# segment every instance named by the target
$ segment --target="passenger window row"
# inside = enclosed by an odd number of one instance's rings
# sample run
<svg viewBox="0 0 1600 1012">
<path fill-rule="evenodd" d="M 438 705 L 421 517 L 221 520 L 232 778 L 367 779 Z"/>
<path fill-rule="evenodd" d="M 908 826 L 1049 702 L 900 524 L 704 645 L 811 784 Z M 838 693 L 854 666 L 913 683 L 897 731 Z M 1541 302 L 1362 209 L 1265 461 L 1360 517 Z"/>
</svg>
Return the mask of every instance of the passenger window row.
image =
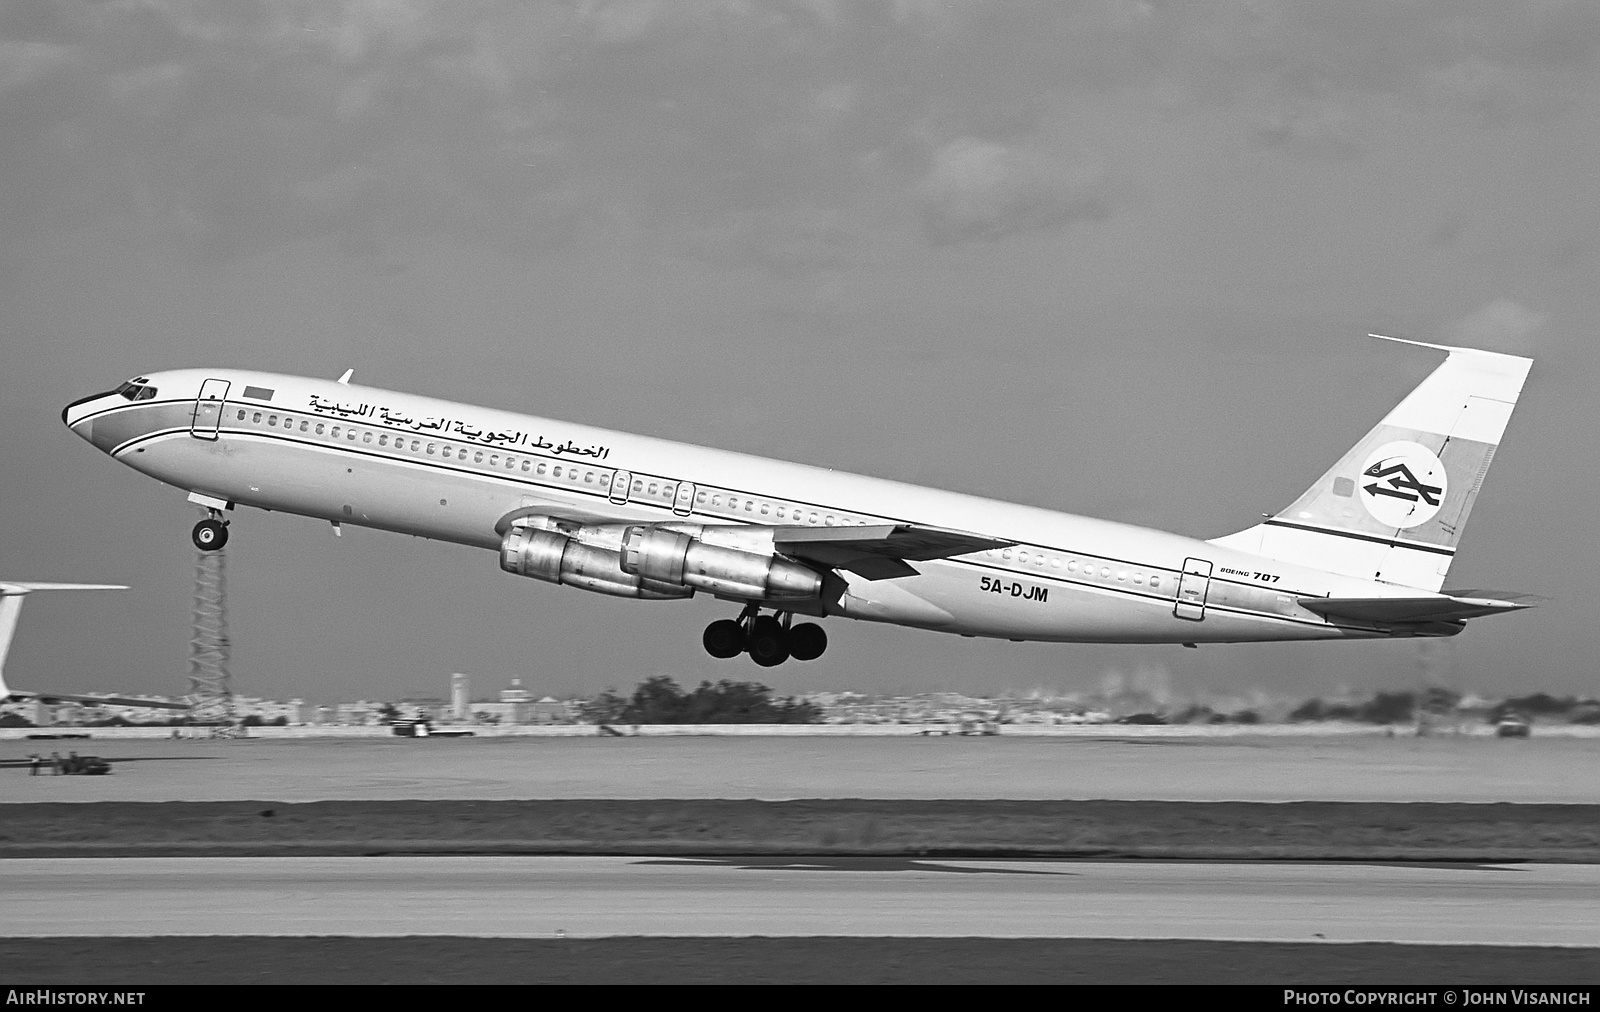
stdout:
<svg viewBox="0 0 1600 1012">
<path fill-rule="evenodd" d="M 608 472 L 545 461 L 475 448 L 430 442 L 395 434 L 307 420 L 299 420 L 298 431 L 338 439 L 372 445 L 406 451 L 465 461 L 499 470 L 524 472 L 607 489 L 612 479 Z M 280 417 L 272 413 L 239 409 L 236 413 L 237 421 L 280 427 Z M 296 420 L 285 414 L 281 420 L 281 428 L 295 430 Z"/>
<path fill-rule="evenodd" d="M 702 489 L 696 493 L 695 503 L 707 512 L 720 512 L 734 518 L 754 521 L 765 517 L 764 522 L 795 525 L 844 526 L 861 526 L 875 522 L 858 516 L 821 510 L 788 502 L 757 498 L 741 494 Z"/>
<path fill-rule="evenodd" d="M 1066 557 L 1053 553 L 1023 548 L 984 551 L 984 557 L 997 559 L 1013 570 L 1029 566 L 1039 569 L 1063 570 L 1087 579 L 1124 583 L 1159 589 L 1163 579 L 1158 575 L 1120 565 L 1114 569 L 1103 562 Z"/>
<path fill-rule="evenodd" d="M 275 413 L 238 409 L 237 420 L 307 433 L 387 448 L 467 462 L 489 469 L 504 469 L 562 481 L 569 484 L 609 490 L 613 474 L 608 471 L 496 452 L 479 448 L 429 442 L 399 434 L 373 431 L 321 421 L 299 420 Z M 822 526 L 858 526 L 880 521 L 779 500 L 761 499 L 738 493 L 701 489 L 695 495 L 695 504 L 704 511 L 751 522 Z M 635 474 L 627 497 L 633 501 L 672 504 L 677 496 L 679 481 Z"/>
</svg>

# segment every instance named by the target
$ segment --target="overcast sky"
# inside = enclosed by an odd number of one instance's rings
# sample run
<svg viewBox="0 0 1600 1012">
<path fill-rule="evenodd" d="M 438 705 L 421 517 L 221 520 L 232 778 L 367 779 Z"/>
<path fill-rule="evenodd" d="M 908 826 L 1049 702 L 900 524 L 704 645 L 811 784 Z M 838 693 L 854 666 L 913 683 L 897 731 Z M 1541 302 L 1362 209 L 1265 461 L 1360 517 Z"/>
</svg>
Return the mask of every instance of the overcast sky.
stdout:
<svg viewBox="0 0 1600 1012">
<path fill-rule="evenodd" d="M 1447 646 L 1408 643 L 1119 648 L 978 641 L 833 619 L 825 658 L 769 670 L 703 655 L 699 632 L 727 603 L 618 601 L 503 574 L 493 553 L 247 510 L 235 514 L 229 551 L 236 690 L 319 701 L 444 693 L 455 670 L 489 693 L 517 675 L 538 692 L 591 692 L 648 676 L 760 678 L 781 691 L 1082 688 L 1137 670 L 1182 692 L 1413 687 L 1425 675 L 1484 692 L 1598 692 L 1600 560 L 1591 508 L 1600 495 L 1595 335 L 1600 325 L 1600 6 L 1591 2 L 1091 3 L 28 3 L 0 7 L 0 579 L 130 582 L 131 592 L 31 598 L 6 673 L 23 688 L 184 692 L 196 512 L 179 493 L 107 459 L 60 425 L 63 404 L 144 371 L 218 364 L 333 377 L 352 366 L 360 382 L 834 467 L 1214 538 L 1287 504 L 1439 362 L 1437 353 L 1366 340 L 1368 330 L 1533 354 L 1536 367 L 1466 532 L 1449 586 L 1528 591 L 1552 598 L 1536 612 L 1477 621 Z"/>
</svg>

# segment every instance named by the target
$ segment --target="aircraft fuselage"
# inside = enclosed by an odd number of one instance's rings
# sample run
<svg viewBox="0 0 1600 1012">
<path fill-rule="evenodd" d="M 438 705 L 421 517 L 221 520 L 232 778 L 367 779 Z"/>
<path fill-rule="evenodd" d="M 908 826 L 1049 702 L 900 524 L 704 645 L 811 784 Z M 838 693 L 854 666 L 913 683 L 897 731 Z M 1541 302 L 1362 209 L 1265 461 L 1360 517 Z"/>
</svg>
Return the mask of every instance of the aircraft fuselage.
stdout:
<svg viewBox="0 0 1600 1012">
<path fill-rule="evenodd" d="M 872 580 L 846 570 L 827 570 L 827 590 L 815 601 L 767 605 L 785 611 L 878 621 L 973 636 L 1057 642 L 1182 643 L 1355 638 L 1417 634 L 1416 630 L 1322 616 L 1298 603 L 1304 597 L 1382 597 L 1416 592 L 1299 566 L 1171 533 L 913 485 L 369 387 L 277 374 L 220 369 L 166 371 L 143 378 L 155 394 L 136 400 L 112 392 L 78 401 L 62 414 L 73 431 L 114 458 L 214 506 L 246 506 L 496 550 L 519 512 L 555 510 L 566 518 L 592 516 L 590 539 L 620 538 L 630 525 L 703 525 L 735 543 L 745 536 L 759 552 L 763 528 L 780 525 L 820 528 L 909 524 L 981 534 L 1006 546 L 914 563 L 912 575 Z"/>
</svg>

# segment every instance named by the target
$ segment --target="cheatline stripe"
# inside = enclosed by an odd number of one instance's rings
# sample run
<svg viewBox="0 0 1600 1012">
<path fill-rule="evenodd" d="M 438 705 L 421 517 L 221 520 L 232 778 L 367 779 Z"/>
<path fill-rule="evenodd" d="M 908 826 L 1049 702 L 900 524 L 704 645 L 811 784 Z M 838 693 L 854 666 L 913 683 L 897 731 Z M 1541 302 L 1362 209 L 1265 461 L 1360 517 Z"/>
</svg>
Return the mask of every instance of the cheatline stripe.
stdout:
<svg viewBox="0 0 1600 1012">
<path fill-rule="evenodd" d="M 541 490 L 608 500 L 607 492 L 541 482 L 513 474 L 446 465 L 442 461 L 418 459 L 369 449 L 315 441 L 277 432 L 262 432 L 223 425 L 218 428 L 222 434 L 267 442 L 279 442 L 337 455 L 347 454 L 426 470 L 439 471 L 477 479 L 489 479 Z M 1070 588 L 1158 603 L 1171 603 L 1174 598 L 1053 575 L 1006 567 L 959 557 L 946 557 L 928 562 L 940 562 L 993 571 L 1013 577 L 1061 585 Z M 1092 559 L 1099 565 L 1107 562 L 1155 571 L 1166 577 L 1177 577 L 1177 571 L 1130 560 L 1044 545 L 1015 542 L 1017 548 L 1056 551 Z M 1330 625 L 1345 628 L 1332 620 L 1318 622 L 1267 612 L 1261 612 L 1208 603 L 1204 607 L 1217 611 L 1270 619 L 1297 625 Z M 172 427 L 141 434 L 112 449 L 111 456 L 120 456 L 138 444 L 190 432 L 190 427 Z M 631 505 L 670 511 L 670 504 L 630 500 Z M 1214 576 L 1210 581 L 1257 589 L 1257 585 Z M 720 514 L 694 509 L 689 516 L 703 516 L 715 520 L 727 520 Z M 801 503 L 821 509 L 840 509 L 822 504 Z M 520 456 L 547 459 L 541 455 L 524 453 Z M 752 492 L 731 490 L 741 495 L 754 496 Z M 888 523 L 913 523 L 909 521 L 889 519 Z M 1303 528 L 1324 533 L 1339 533 L 1313 528 Z M 1284 592 L 1294 595 L 1299 593 L 1285 588 Z M 443 442 L 461 442 L 443 438 Z M 284 414 L 298 413 L 283 409 Z M 1296 526 L 1279 522 L 1283 526 Z"/>
<path fill-rule="evenodd" d="M 1453 556 L 1455 550 L 1450 548 L 1406 542 L 1375 536 L 1292 523 L 1276 519 L 1268 519 L 1266 524 L 1333 536 L 1378 543 L 1390 546 L 1449 556 Z"/>
</svg>

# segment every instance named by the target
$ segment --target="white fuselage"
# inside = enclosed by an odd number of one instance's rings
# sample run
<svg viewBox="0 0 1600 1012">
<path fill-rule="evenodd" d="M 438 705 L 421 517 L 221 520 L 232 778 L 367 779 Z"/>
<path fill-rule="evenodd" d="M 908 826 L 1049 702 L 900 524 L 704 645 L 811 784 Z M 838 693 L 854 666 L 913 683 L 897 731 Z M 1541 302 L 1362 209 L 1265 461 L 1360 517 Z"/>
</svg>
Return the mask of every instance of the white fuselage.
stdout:
<svg viewBox="0 0 1600 1012">
<path fill-rule="evenodd" d="M 917 574 L 875 581 L 843 571 L 844 590 L 822 605 L 787 609 L 893 623 L 973 636 L 1061 642 L 1230 642 L 1387 636 L 1395 633 L 1367 623 L 1328 620 L 1298 604 L 1298 597 L 1382 597 L 1415 591 L 1296 566 L 1174 534 L 956 493 L 392 391 L 293 376 L 225 369 L 167 371 L 147 377 L 156 394 L 142 401 L 106 394 L 72 404 L 62 415 L 74 431 L 126 465 L 206 499 L 498 550 L 508 515 L 551 502 L 603 524 L 804 525 L 818 527 L 913 524 L 983 535 L 1013 546 L 912 564 Z M 196 407 L 203 388 L 213 398 Z"/>
</svg>

